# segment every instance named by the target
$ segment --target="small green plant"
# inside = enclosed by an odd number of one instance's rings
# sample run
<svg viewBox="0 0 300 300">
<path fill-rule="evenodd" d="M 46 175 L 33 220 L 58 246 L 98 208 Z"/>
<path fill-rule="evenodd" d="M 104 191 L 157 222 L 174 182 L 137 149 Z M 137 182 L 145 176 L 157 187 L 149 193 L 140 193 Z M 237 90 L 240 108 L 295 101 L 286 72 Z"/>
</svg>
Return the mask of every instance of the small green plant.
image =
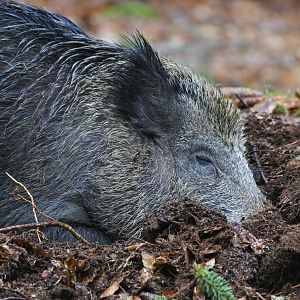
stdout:
<svg viewBox="0 0 300 300">
<path fill-rule="evenodd" d="M 286 115 L 288 114 L 288 110 L 287 109 L 284 105 L 278 104 L 277 104 L 273 112 L 275 114 L 282 115 Z"/>
<path fill-rule="evenodd" d="M 229 285 L 222 277 L 215 272 L 207 269 L 201 265 L 199 264 L 195 264 L 194 269 L 194 273 L 197 283 L 197 284 L 201 286 L 205 294 L 213 300 L 236 300 L 236 298 L 231 287 Z"/>
<path fill-rule="evenodd" d="M 267 97 L 271 98 L 273 97 L 280 96 L 283 94 L 277 91 L 272 91 L 268 90 L 266 91 L 265 91 L 264 95 Z"/>
</svg>

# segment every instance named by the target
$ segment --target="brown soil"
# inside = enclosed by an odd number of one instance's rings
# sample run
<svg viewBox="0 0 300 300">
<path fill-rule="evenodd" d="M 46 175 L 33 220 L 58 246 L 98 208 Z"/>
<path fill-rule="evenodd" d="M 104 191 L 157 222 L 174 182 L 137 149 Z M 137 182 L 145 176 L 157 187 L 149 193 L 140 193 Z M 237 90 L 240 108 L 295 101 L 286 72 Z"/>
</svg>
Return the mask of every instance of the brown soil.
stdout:
<svg viewBox="0 0 300 300">
<path fill-rule="evenodd" d="M 146 221 L 142 240 L 135 242 L 121 242 L 108 246 L 89 246 L 82 243 L 70 244 L 62 244 L 45 240 L 38 244 L 35 230 L 18 234 L 0 235 L 0 299 L 100 299 L 101 295 L 108 295 L 107 299 L 155 299 L 155 295 L 164 295 L 169 298 L 184 299 L 205 299 L 200 298 L 192 270 L 194 262 L 205 264 L 209 261 L 214 271 L 223 276 L 229 282 L 238 298 L 245 299 L 270 299 L 271 295 L 282 296 L 289 295 L 291 299 L 300 299 L 300 136 L 300 125 L 294 119 L 286 117 L 275 117 L 250 113 L 248 117 L 247 129 L 249 137 L 248 154 L 251 166 L 260 181 L 254 153 L 258 154 L 263 170 L 268 182 L 261 187 L 272 204 L 263 212 L 253 217 L 238 227 L 231 227 L 221 214 L 184 200 L 179 204 L 168 205 L 164 209 L 154 213 Z"/>
</svg>

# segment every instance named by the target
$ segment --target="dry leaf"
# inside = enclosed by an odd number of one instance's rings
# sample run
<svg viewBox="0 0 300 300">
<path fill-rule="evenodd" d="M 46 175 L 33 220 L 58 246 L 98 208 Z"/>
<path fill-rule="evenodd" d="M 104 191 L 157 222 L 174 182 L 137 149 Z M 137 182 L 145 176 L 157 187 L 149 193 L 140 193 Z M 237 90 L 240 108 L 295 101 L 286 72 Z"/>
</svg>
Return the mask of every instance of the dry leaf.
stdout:
<svg viewBox="0 0 300 300">
<path fill-rule="evenodd" d="M 147 292 L 142 292 L 141 295 L 142 296 L 144 300 L 153 300 L 160 299 L 163 297 L 156 294 L 154 294 Z"/>
<path fill-rule="evenodd" d="M 239 226 L 236 227 L 237 232 L 234 237 L 234 242 L 235 246 L 240 245 L 240 242 L 236 242 L 240 240 L 244 243 L 244 244 L 249 245 L 254 252 L 254 253 L 259 255 L 265 252 L 268 248 L 268 247 L 266 244 L 265 240 L 256 238 L 255 236 L 245 229 Z"/>
<path fill-rule="evenodd" d="M 118 295 L 120 298 L 120 300 L 141 300 L 141 298 L 137 296 L 132 296 L 125 292 L 126 293 L 122 293 Z"/>
<path fill-rule="evenodd" d="M 140 273 L 141 281 L 144 286 L 148 281 L 148 280 L 152 278 L 153 274 L 153 272 L 148 269 L 144 268 L 140 271 Z"/>
<path fill-rule="evenodd" d="M 274 99 L 270 98 L 268 98 L 264 101 L 254 105 L 252 108 L 255 111 L 261 113 L 265 113 L 269 114 L 273 113 L 273 112 L 277 105 Z"/>
<path fill-rule="evenodd" d="M 155 262 L 155 266 L 159 266 L 158 267 L 165 265 L 167 262 L 167 258 L 162 256 L 160 256 L 156 258 Z"/>
<path fill-rule="evenodd" d="M 52 274 L 54 267 L 50 267 L 50 268 L 43 270 L 43 271 L 40 275 L 41 278 L 47 278 L 51 276 L 52 276 Z"/>
<path fill-rule="evenodd" d="M 181 252 L 179 251 L 171 251 L 173 252 L 168 252 L 164 255 L 167 256 L 169 258 L 178 258 L 180 256 Z"/>
<path fill-rule="evenodd" d="M 204 264 L 205 268 L 208 269 L 212 269 L 215 265 L 215 258 L 213 258 L 211 259 Z"/>
<path fill-rule="evenodd" d="M 76 255 L 72 255 L 63 262 L 65 267 L 67 270 L 70 276 L 72 283 L 75 283 L 77 281 L 77 277 L 76 272 L 78 261 L 77 255 L 75 254 Z"/>
<path fill-rule="evenodd" d="M 204 293 L 202 289 L 199 285 L 198 285 L 194 287 L 193 292 L 193 298 L 191 299 L 196 300 L 205 300 L 206 298 Z"/>
<path fill-rule="evenodd" d="M 3 243 L 0 247 L 0 261 L 13 261 L 18 262 L 21 254 L 22 254 L 21 248 L 17 248 L 10 245 L 4 244 Z"/>
<path fill-rule="evenodd" d="M 115 292 L 119 290 L 120 286 L 120 283 L 124 280 L 124 276 L 122 276 L 116 280 L 106 289 L 105 289 L 103 293 L 101 294 L 100 299 L 102 299 L 109 296 L 114 295 Z"/>
<path fill-rule="evenodd" d="M 63 267 L 63 265 L 61 261 L 52 259 L 50 261 L 52 265 L 59 269 L 62 269 Z"/>
<path fill-rule="evenodd" d="M 188 266 L 190 263 L 191 253 L 192 253 L 190 249 L 186 246 L 183 246 L 183 249 L 185 261 L 186 266 Z"/>
<path fill-rule="evenodd" d="M 242 99 L 247 98 L 259 97 L 263 96 L 263 93 L 260 91 L 249 88 L 241 87 L 221 87 L 220 89 L 223 94 L 228 97 L 235 97 L 236 94 L 242 98 Z"/>
<path fill-rule="evenodd" d="M 151 271 L 154 271 L 154 267 L 156 260 L 154 256 L 150 254 L 143 252 L 142 253 L 142 260 L 143 266 L 147 269 Z"/>
<path fill-rule="evenodd" d="M 175 293 L 178 293 L 173 290 L 171 290 L 167 288 L 168 289 L 165 289 L 163 290 L 162 295 L 168 298 L 172 298 L 177 294 Z"/>
<path fill-rule="evenodd" d="M 145 243 L 138 243 L 127 246 L 126 249 L 130 251 L 137 250 L 141 249 L 143 247 L 149 243 L 143 242 Z"/>
</svg>

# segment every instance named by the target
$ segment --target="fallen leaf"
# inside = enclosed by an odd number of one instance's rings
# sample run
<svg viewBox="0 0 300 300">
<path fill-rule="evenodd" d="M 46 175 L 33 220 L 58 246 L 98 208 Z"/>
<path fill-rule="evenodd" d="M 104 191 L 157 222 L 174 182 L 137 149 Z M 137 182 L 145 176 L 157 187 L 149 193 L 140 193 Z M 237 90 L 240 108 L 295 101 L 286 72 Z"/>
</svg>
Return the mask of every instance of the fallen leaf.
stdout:
<svg viewBox="0 0 300 300">
<path fill-rule="evenodd" d="M 137 296 L 132 296 L 127 293 L 122 293 L 117 296 L 119 296 L 121 300 L 141 300 L 141 298 Z"/>
<path fill-rule="evenodd" d="M 256 97 L 263 96 L 263 93 L 260 91 L 249 88 L 241 87 L 221 87 L 220 89 L 223 94 L 228 97 L 235 97 L 236 93 L 237 94 L 242 98 Z"/>
<path fill-rule="evenodd" d="M 266 100 L 254 105 L 252 108 L 252 110 L 253 110 L 260 113 L 265 113 L 269 114 L 273 113 L 273 112 L 277 105 L 275 100 L 272 98 L 267 98 Z"/>
<path fill-rule="evenodd" d="M 18 262 L 20 258 L 21 253 L 22 255 L 21 249 L 18 249 L 10 245 L 5 244 L 1 244 L 3 245 L 0 245 L 0 261 L 13 261 Z"/>
<path fill-rule="evenodd" d="M 153 272 L 148 269 L 144 268 L 140 271 L 140 273 L 141 281 L 144 286 L 148 281 L 148 280 L 152 278 L 153 274 Z"/>
<path fill-rule="evenodd" d="M 205 268 L 208 269 L 212 269 L 215 265 L 215 258 L 213 258 L 211 259 L 204 264 Z"/>
<path fill-rule="evenodd" d="M 167 298 L 166 297 L 155 294 L 154 294 L 147 292 L 143 292 L 142 294 L 141 292 L 141 297 L 142 295 L 143 299 L 148 300 L 167 300 Z"/>
<path fill-rule="evenodd" d="M 194 287 L 193 292 L 193 298 L 191 299 L 196 300 L 205 300 L 206 298 L 204 293 L 201 287 L 201 286 L 198 285 Z"/>
<path fill-rule="evenodd" d="M 154 256 L 150 254 L 143 252 L 142 253 L 142 260 L 143 266 L 147 269 L 151 271 L 154 271 L 155 267 L 154 266 L 156 262 L 156 260 Z"/>
<path fill-rule="evenodd" d="M 268 246 L 266 244 L 265 240 L 256 238 L 255 236 L 245 229 L 240 226 L 236 226 L 236 233 L 234 237 L 234 245 L 239 248 L 240 242 L 236 242 L 240 240 L 243 241 L 241 242 L 249 246 L 254 252 L 254 253 L 259 255 L 265 252 L 268 248 Z"/>
<path fill-rule="evenodd" d="M 73 255 L 72 255 L 63 261 L 64 265 L 68 272 L 70 276 L 72 283 L 75 283 L 77 281 L 77 277 L 76 272 L 78 261 L 77 254 Z"/>
<path fill-rule="evenodd" d="M 194 259 L 195 255 L 192 252 L 187 246 L 183 246 L 183 249 L 185 261 L 185 265 L 188 266 L 189 266 L 190 262 Z"/>
<path fill-rule="evenodd" d="M 271 295 L 271 300 L 286 300 L 289 299 L 284 296 L 279 296 Z"/>
<path fill-rule="evenodd" d="M 115 292 L 119 290 L 120 286 L 120 283 L 124 280 L 124 276 L 119 277 L 117 280 L 115 280 L 107 289 L 106 288 L 102 294 L 101 293 L 100 299 L 102 299 L 106 297 L 114 295 Z"/>
<path fill-rule="evenodd" d="M 126 249 L 130 251 L 137 250 L 138 250 L 147 245 L 149 243 L 144 242 L 146 243 L 138 243 L 127 246 Z"/>
<path fill-rule="evenodd" d="M 44 270 L 40 275 L 41 278 L 46 278 L 50 277 L 52 273 L 54 268 L 52 267 L 49 268 Z"/>
<path fill-rule="evenodd" d="M 175 291 L 167 288 L 168 289 L 165 289 L 163 290 L 162 295 L 168 298 L 170 298 L 175 297 L 173 296 L 177 293 Z"/>
<path fill-rule="evenodd" d="M 155 259 L 155 266 L 159 266 L 158 267 L 165 265 L 167 262 L 167 258 L 162 256 L 158 257 Z"/>
</svg>

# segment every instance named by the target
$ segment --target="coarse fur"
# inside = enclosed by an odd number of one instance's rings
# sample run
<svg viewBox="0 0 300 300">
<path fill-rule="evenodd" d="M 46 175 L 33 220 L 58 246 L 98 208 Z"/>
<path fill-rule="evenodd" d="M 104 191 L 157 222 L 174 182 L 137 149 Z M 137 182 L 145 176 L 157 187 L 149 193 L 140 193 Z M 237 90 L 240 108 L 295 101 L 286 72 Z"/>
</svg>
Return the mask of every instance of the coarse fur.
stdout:
<svg viewBox="0 0 300 300">
<path fill-rule="evenodd" d="M 233 222 L 238 222 L 243 218 L 262 209 L 264 198 L 255 183 L 244 154 L 243 120 L 237 111 L 224 98 L 220 92 L 203 78 L 159 55 L 139 33 L 128 41 L 126 46 L 93 39 L 66 18 L 34 7 L 9 1 L 0 1 L 0 226 L 33 222 L 32 208 L 27 204 L 16 199 L 15 183 L 4 173 L 7 172 L 26 185 L 34 197 L 36 204 L 44 214 L 74 226 L 85 238 L 102 243 L 108 243 L 115 239 L 136 237 L 140 233 L 143 221 L 148 213 L 170 201 L 178 201 L 187 197 L 221 211 Z M 69 235 L 61 230 L 52 228 L 45 231 L 49 237 L 58 240 L 71 239 Z"/>
</svg>

